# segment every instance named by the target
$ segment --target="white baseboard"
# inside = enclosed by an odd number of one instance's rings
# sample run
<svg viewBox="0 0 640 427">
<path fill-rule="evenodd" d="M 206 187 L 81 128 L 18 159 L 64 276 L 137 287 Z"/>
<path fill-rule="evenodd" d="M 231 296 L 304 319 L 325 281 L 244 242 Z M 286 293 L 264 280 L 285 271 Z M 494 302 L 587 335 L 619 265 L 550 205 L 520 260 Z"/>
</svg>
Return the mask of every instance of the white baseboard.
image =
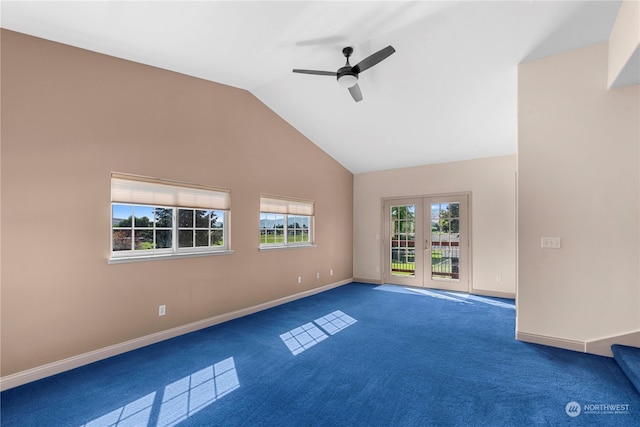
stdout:
<svg viewBox="0 0 640 427">
<path fill-rule="evenodd" d="M 611 345 L 616 344 L 638 347 L 640 347 L 640 331 L 635 331 L 633 332 L 602 338 L 586 342 L 586 352 L 609 357 L 613 357 L 613 354 L 611 350 Z"/>
<path fill-rule="evenodd" d="M 533 334 L 524 332 L 516 331 L 516 339 L 520 341 L 544 345 L 566 349 L 581 352 L 585 352 L 585 342 L 566 339 L 548 336 Z"/>
<path fill-rule="evenodd" d="M 353 279 L 348 279 L 309 290 L 235 311 L 215 316 L 191 323 L 110 346 L 85 353 L 20 372 L 0 377 L 0 391 L 2 391 L 63 372 L 98 361 L 185 334 L 238 318 L 322 292 L 353 282 Z"/>
<path fill-rule="evenodd" d="M 369 284 L 382 285 L 383 283 L 384 282 L 380 279 L 372 279 L 358 278 L 354 278 L 353 281 L 356 282 L 360 283 Z"/>
<path fill-rule="evenodd" d="M 473 288 L 470 292 L 471 294 L 485 296 L 502 298 L 509 299 L 515 299 L 515 293 L 511 293 L 505 292 L 482 289 Z"/>
<path fill-rule="evenodd" d="M 577 341 L 516 331 L 516 339 L 525 342 L 546 345 L 575 351 L 609 357 L 613 357 L 611 350 L 611 345 L 617 344 L 640 347 L 640 331 L 636 331 L 607 337 L 589 341 Z"/>
</svg>

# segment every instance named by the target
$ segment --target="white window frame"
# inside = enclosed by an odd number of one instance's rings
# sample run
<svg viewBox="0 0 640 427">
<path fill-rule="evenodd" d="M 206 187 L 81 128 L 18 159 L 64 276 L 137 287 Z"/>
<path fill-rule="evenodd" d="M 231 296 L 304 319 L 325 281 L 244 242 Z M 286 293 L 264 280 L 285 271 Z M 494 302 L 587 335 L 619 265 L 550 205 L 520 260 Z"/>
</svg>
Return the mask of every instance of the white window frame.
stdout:
<svg viewBox="0 0 640 427">
<path fill-rule="evenodd" d="M 112 173 L 111 182 L 111 203 L 110 252 L 109 263 L 133 262 L 196 256 L 230 254 L 234 253 L 230 248 L 230 228 L 229 224 L 230 214 L 230 190 L 139 176 Z M 113 225 L 113 205 L 132 206 L 132 213 L 135 218 L 135 206 L 142 206 L 150 208 L 172 209 L 172 221 L 171 225 L 172 241 L 172 248 L 148 249 L 114 250 L 114 230 L 119 229 Z M 179 247 L 179 228 L 178 215 L 179 209 L 222 212 L 222 219 L 223 246 Z M 135 219 L 132 218 L 132 238 L 135 238 L 135 230 L 141 230 L 135 227 Z M 156 231 L 155 223 L 148 231 Z M 209 223 L 208 230 L 212 230 Z M 197 229 L 194 224 L 193 230 Z"/>
<path fill-rule="evenodd" d="M 264 243 L 260 242 L 260 250 L 283 249 L 290 248 L 311 247 L 315 247 L 315 202 L 307 200 L 277 196 L 265 195 L 261 195 L 260 204 L 260 220 L 262 221 L 264 215 L 282 215 L 283 219 L 283 243 Z M 294 241 L 289 241 L 289 216 L 294 217 L 306 217 L 309 221 L 307 233 L 309 237 L 309 241 L 298 242 Z M 260 241 L 262 239 L 262 233 L 265 228 L 260 225 Z"/>
</svg>

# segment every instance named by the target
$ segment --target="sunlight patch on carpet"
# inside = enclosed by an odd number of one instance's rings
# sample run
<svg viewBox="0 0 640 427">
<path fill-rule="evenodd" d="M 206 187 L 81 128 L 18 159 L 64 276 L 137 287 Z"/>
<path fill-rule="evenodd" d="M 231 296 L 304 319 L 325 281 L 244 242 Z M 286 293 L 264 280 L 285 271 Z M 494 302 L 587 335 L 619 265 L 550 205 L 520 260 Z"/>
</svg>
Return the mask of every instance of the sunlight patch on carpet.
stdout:
<svg viewBox="0 0 640 427">
<path fill-rule="evenodd" d="M 472 305 L 476 302 L 482 303 L 502 308 L 515 310 L 515 304 L 505 302 L 490 298 L 459 292 L 455 292 L 440 290 L 431 290 L 409 287 L 405 287 L 394 285 L 380 285 L 373 288 L 376 290 L 380 290 L 388 292 L 400 293 L 413 295 L 418 294 L 448 301 Z"/>
<path fill-rule="evenodd" d="M 351 325 L 357 321 L 355 319 L 339 310 L 337 310 L 327 315 L 317 319 L 313 322 L 331 335 L 333 335 Z"/>
<path fill-rule="evenodd" d="M 472 304 L 470 301 L 463 300 L 435 292 L 422 289 L 404 288 L 411 291 L 417 293 L 438 299 L 441 299 L 458 303 L 467 304 Z"/>
<path fill-rule="evenodd" d="M 174 426 L 190 417 L 205 407 L 240 387 L 233 356 L 183 378 L 165 387 L 157 427 L 163 427 Z"/>
<path fill-rule="evenodd" d="M 307 323 L 279 336 L 287 346 L 293 355 L 297 355 L 327 338 L 328 338 L 328 335 L 321 331 L 317 326 L 312 323 Z"/>
<path fill-rule="evenodd" d="M 293 355 L 299 354 L 324 340 L 357 322 L 358 321 L 340 310 L 335 311 L 280 335 L 280 337 Z"/>
<path fill-rule="evenodd" d="M 95 427 L 118 426 L 144 426 L 148 425 L 153 405 L 155 398 L 156 392 L 152 392 L 145 396 L 110 412 L 85 424 L 80 427 Z"/>
<path fill-rule="evenodd" d="M 240 386 L 233 357 L 226 359 L 191 374 L 164 387 L 161 401 L 156 398 L 157 392 L 155 391 L 87 423 L 80 427 L 107 427 L 146 426 L 150 425 L 152 413 L 159 411 L 159 417 L 156 426 L 161 427 L 175 426 L 222 397 L 239 388 Z"/>
<path fill-rule="evenodd" d="M 458 298 L 464 298 L 468 300 L 471 300 L 491 305 L 498 307 L 510 309 L 515 309 L 515 304 L 510 304 L 488 298 L 483 297 L 474 295 L 458 293 L 446 292 L 448 294 L 454 296 Z"/>
</svg>

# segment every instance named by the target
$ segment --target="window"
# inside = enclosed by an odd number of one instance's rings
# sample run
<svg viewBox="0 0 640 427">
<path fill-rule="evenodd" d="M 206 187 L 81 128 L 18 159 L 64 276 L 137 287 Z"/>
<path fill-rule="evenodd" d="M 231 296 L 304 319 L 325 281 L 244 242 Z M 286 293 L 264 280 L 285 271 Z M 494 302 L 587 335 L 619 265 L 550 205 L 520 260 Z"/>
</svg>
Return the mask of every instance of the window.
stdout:
<svg viewBox="0 0 640 427">
<path fill-rule="evenodd" d="M 178 209 L 178 244 L 179 248 L 205 247 L 220 247 L 224 246 L 224 223 L 219 219 L 224 217 L 224 212 L 213 210 Z"/>
<path fill-rule="evenodd" d="M 313 240 L 314 203 L 310 201 L 306 201 L 269 196 L 261 196 L 260 221 L 260 248 L 277 248 L 297 246 L 312 246 Z"/>
<path fill-rule="evenodd" d="M 173 217 L 173 208 L 156 207 L 143 205 L 134 205 L 112 204 L 112 248 L 113 252 L 130 251 L 146 251 L 154 249 L 169 249 L 173 247 L 173 235 L 172 231 Z"/>
<path fill-rule="evenodd" d="M 117 174 L 112 174 L 111 185 L 112 218 L 111 227 L 111 261 L 123 261 L 178 256 L 223 253 L 230 253 L 228 241 L 228 224 L 230 201 L 230 191 L 157 179 Z"/>
</svg>

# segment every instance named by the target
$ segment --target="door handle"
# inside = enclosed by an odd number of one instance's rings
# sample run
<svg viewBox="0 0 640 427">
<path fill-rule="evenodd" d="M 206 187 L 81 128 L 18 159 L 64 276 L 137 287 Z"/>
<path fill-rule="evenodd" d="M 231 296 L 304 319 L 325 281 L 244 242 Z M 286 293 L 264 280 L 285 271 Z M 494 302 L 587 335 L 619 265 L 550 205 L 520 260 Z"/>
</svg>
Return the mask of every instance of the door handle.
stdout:
<svg viewBox="0 0 640 427">
<path fill-rule="evenodd" d="M 425 246 L 424 250 L 427 251 L 431 250 L 430 249 L 430 247 L 428 239 L 425 239 Z"/>
</svg>

